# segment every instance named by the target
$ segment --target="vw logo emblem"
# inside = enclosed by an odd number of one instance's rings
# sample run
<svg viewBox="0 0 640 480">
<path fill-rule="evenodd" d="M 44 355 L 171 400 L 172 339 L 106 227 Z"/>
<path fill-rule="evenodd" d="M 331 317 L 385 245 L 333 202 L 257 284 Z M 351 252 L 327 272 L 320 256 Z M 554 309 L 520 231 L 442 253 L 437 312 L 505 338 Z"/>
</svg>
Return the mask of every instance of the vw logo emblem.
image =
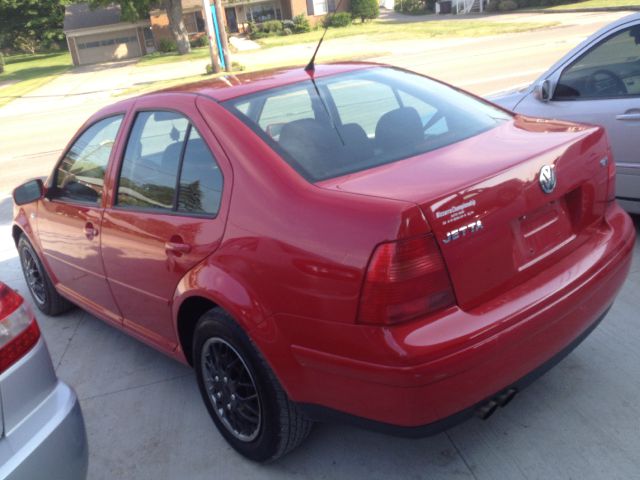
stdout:
<svg viewBox="0 0 640 480">
<path fill-rule="evenodd" d="M 544 193 L 548 194 L 552 193 L 556 186 L 557 181 L 555 171 L 553 167 L 549 165 L 544 165 L 541 169 L 539 173 L 539 183 L 541 188 Z"/>
</svg>

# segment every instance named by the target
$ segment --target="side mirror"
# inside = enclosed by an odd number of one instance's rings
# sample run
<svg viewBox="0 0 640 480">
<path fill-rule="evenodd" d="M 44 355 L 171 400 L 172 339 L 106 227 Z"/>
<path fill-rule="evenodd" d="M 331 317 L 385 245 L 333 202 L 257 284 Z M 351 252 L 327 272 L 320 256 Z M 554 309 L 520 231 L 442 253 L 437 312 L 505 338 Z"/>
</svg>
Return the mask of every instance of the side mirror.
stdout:
<svg viewBox="0 0 640 480">
<path fill-rule="evenodd" d="M 23 184 L 14 189 L 13 196 L 14 203 L 19 206 L 34 202 L 44 197 L 44 193 L 45 191 L 43 181 L 40 179 L 34 179 Z"/>
<path fill-rule="evenodd" d="M 535 88 L 535 95 L 537 99 L 543 102 L 547 102 L 551 100 L 552 94 L 552 89 L 553 89 L 551 81 L 547 79 L 537 84 Z"/>
</svg>

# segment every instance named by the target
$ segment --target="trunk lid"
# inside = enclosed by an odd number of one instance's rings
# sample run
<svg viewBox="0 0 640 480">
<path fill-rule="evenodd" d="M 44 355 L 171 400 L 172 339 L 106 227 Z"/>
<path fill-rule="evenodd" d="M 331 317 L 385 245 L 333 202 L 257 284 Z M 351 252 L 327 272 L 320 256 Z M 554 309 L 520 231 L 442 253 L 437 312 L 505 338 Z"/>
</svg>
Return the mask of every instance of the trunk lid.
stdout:
<svg viewBox="0 0 640 480">
<path fill-rule="evenodd" d="M 320 182 L 319 187 L 408 201 L 420 206 L 438 243 L 449 272 L 458 303 L 463 309 L 470 309 L 536 275 L 557 259 L 578 246 L 589 236 L 593 226 L 601 221 L 606 201 L 608 177 L 606 159 L 610 160 L 606 136 L 601 128 L 518 116 L 490 131 L 435 151 L 354 174 Z M 540 175 L 545 166 L 545 179 L 555 175 L 556 185 L 550 192 L 543 191 Z"/>
</svg>

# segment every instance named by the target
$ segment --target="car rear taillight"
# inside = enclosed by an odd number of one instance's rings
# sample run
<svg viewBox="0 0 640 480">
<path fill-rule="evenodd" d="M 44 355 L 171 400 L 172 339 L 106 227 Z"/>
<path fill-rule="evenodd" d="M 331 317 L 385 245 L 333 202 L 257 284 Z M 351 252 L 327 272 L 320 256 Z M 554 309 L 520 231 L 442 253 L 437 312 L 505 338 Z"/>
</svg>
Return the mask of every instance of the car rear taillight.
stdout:
<svg viewBox="0 0 640 480">
<path fill-rule="evenodd" d="M 418 237 L 381 244 L 376 248 L 370 261 L 361 295 L 358 319 L 360 323 L 388 325 L 409 320 L 432 313 L 445 307 L 453 305 L 455 301 L 447 271 L 435 240 L 432 235 Z"/>
<path fill-rule="evenodd" d="M 12 365 L 26 354 L 36 343 L 41 335 L 34 316 L 26 306 L 21 296 L 3 284 L 0 284 L 0 374 L 4 372 Z"/>
</svg>

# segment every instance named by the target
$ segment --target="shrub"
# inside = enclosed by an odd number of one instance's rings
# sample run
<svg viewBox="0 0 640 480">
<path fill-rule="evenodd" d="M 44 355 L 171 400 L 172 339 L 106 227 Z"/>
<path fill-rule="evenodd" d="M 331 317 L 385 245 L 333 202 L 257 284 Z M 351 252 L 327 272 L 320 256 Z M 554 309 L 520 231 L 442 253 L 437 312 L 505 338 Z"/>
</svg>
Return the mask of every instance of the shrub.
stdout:
<svg viewBox="0 0 640 480">
<path fill-rule="evenodd" d="M 510 11 L 518 9 L 518 4 L 513 0 L 502 0 L 497 8 L 501 11 Z"/>
<path fill-rule="evenodd" d="M 158 46 L 158 50 L 161 52 L 166 53 L 170 52 L 177 51 L 177 46 L 175 42 L 175 41 L 166 38 L 162 38 L 159 42 Z"/>
<path fill-rule="evenodd" d="M 498 11 L 499 3 L 499 1 L 498 0 L 494 0 L 487 4 L 486 4 L 484 8 L 485 12 L 494 12 Z"/>
<path fill-rule="evenodd" d="M 409 14 L 423 14 L 427 12 L 427 6 L 423 0 L 401 0 L 396 2 L 393 9 L 397 12 Z"/>
<path fill-rule="evenodd" d="M 191 48 L 195 48 L 204 47 L 208 45 L 208 39 L 206 35 L 202 35 L 190 41 Z"/>
<path fill-rule="evenodd" d="M 351 0 L 351 12 L 354 18 L 360 18 L 362 22 L 368 19 L 373 19 L 379 17 L 379 6 L 377 0 Z"/>
<path fill-rule="evenodd" d="M 282 32 L 283 35 L 287 36 L 292 34 L 294 32 L 289 28 L 284 28 Z"/>
<path fill-rule="evenodd" d="M 292 31 L 296 30 L 295 29 L 295 24 L 293 21 L 293 20 L 288 19 L 282 21 L 283 27 L 283 29 L 288 29 Z"/>
<path fill-rule="evenodd" d="M 250 39 L 252 39 L 252 40 L 264 38 L 270 36 L 268 33 L 258 30 L 259 31 L 254 31 L 250 33 Z"/>
<path fill-rule="evenodd" d="M 294 25 L 293 31 L 296 33 L 305 33 L 311 31 L 311 27 L 308 19 L 305 14 L 302 13 L 293 17 L 293 21 Z"/>
<path fill-rule="evenodd" d="M 270 20 L 260 24 L 259 27 L 260 30 L 269 34 L 277 34 L 283 31 L 283 22 L 279 20 Z"/>
<path fill-rule="evenodd" d="M 4 60 L 4 56 L 2 52 L 0 52 L 0 74 L 4 72 L 4 68 L 5 64 Z"/>
<path fill-rule="evenodd" d="M 337 12 L 327 18 L 330 27 L 346 27 L 352 23 L 352 15 L 348 12 Z"/>
</svg>

